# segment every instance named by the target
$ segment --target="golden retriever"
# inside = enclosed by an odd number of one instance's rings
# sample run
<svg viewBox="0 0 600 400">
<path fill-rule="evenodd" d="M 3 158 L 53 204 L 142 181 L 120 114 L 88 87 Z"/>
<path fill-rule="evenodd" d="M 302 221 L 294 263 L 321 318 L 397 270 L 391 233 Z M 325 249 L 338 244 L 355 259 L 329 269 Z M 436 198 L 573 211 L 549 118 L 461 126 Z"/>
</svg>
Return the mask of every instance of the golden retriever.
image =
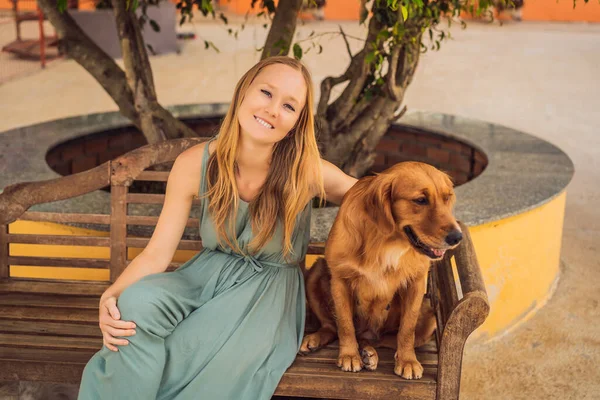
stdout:
<svg viewBox="0 0 600 400">
<path fill-rule="evenodd" d="M 304 337 L 300 352 L 305 353 L 319 349 L 339 337 L 339 354 L 337 364 L 345 371 L 376 370 L 378 361 L 376 345 L 395 348 L 395 373 L 406 379 L 420 379 L 424 370 L 416 357 L 414 348 L 427 342 L 435 330 L 435 320 L 432 310 L 423 303 L 427 275 L 431 260 L 441 259 L 446 251 L 456 246 L 462 238 L 462 233 L 452 212 L 455 200 L 452 182 L 448 175 L 427 164 L 416 162 L 399 163 L 377 175 L 361 178 L 345 195 L 325 246 L 325 259 L 319 259 L 307 274 L 307 298 L 311 309 L 321 323 L 320 330 Z M 396 337 L 383 334 L 397 332 Z"/>
</svg>

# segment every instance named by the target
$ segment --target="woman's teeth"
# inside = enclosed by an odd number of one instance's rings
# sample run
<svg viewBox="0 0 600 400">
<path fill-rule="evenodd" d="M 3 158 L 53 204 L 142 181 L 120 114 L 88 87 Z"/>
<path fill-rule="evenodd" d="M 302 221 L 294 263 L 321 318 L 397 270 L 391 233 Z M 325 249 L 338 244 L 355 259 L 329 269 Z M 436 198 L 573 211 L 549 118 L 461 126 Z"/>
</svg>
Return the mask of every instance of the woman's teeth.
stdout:
<svg viewBox="0 0 600 400">
<path fill-rule="evenodd" d="M 258 117 L 255 117 L 255 118 L 259 123 L 267 128 L 272 129 L 273 127 L 273 126 Z"/>
</svg>

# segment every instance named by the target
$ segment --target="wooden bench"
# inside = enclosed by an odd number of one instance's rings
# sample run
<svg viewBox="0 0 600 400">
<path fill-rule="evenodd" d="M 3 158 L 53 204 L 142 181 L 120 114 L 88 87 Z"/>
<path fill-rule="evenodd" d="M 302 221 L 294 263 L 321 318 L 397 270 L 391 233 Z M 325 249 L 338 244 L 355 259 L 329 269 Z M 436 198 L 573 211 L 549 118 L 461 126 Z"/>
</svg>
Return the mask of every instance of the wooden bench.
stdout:
<svg viewBox="0 0 600 400">
<path fill-rule="evenodd" d="M 128 193 L 133 181 L 147 180 L 165 182 L 169 173 L 147 170 L 152 166 L 172 161 L 186 148 L 199 143 L 204 139 L 179 139 L 142 147 L 90 170 L 49 181 L 11 185 L 0 196 L 0 382 L 17 380 L 78 383 L 85 363 L 103 345 L 98 324 L 98 300 L 110 283 L 105 281 L 74 281 L 14 278 L 10 276 L 10 266 L 61 266 L 109 269 L 111 282 L 115 280 L 128 263 L 127 252 L 129 247 L 142 248 L 148 243 L 148 237 L 131 237 L 128 233 L 128 225 L 154 227 L 158 216 L 128 215 L 128 204 L 139 203 L 161 205 L 165 195 Z M 283 377 L 276 391 L 276 395 L 319 398 L 352 399 L 458 399 L 463 349 L 467 337 L 486 319 L 489 309 L 485 288 L 467 228 L 463 225 L 464 238 L 461 245 L 432 266 L 428 282 L 428 294 L 436 313 L 439 328 L 434 341 L 418 349 L 417 356 L 426 370 L 421 380 L 407 381 L 393 374 L 393 352 L 382 349 L 378 371 L 373 372 L 346 373 L 336 367 L 337 352 L 336 343 L 309 356 L 299 356 Z M 98 190 L 110 185 L 111 214 L 60 213 L 27 211 L 31 205 L 75 197 Z M 97 224 L 107 226 L 110 236 L 82 236 L 27 234 L 11 233 L 8 223 L 18 220 L 55 222 L 61 224 Z M 110 248 L 110 259 L 70 258 L 12 255 L 8 246 L 16 243 L 55 246 L 99 246 Z M 182 239 L 178 249 L 201 250 L 200 241 Z M 309 254 L 323 254 L 323 244 L 310 243 Z M 197 218 L 189 218 L 188 227 L 197 228 L 199 223 Z M 315 325 L 307 321 L 307 330 L 315 329 Z M 177 263 L 168 268 L 177 268 Z"/>
</svg>

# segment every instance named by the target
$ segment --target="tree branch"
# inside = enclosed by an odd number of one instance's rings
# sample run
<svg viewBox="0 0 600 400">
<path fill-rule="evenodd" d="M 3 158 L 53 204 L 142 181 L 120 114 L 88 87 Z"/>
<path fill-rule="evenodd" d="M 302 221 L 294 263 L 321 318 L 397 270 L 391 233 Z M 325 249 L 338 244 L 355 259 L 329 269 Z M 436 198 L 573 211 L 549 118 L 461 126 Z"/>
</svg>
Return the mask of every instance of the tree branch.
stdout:
<svg viewBox="0 0 600 400">
<path fill-rule="evenodd" d="M 56 0 L 39 0 L 38 4 L 57 31 L 65 45 L 67 54 L 88 71 L 116 103 L 122 115 L 129 119 L 145 136 L 151 144 L 157 136 L 173 138 L 198 136 L 194 131 L 163 108 L 156 100 L 155 94 L 143 107 L 138 102 L 144 103 L 144 97 L 140 98 L 140 92 L 136 92 L 135 97 L 125 72 L 101 49 L 90 39 L 67 12 L 62 13 L 58 11 Z M 146 54 L 145 63 L 136 66 L 137 69 L 141 68 L 146 80 L 150 82 L 150 87 L 154 93 L 154 87 L 151 70 Z M 138 27 L 138 37 L 133 40 L 141 44 L 141 48 L 145 51 L 142 37 Z M 153 134 L 155 129 L 162 131 L 161 135 Z M 125 58 L 126 68 L 131 66 Z M 137 19 L 131 11 L 132 18 Z"/>
<path fill-rule="evenodd" d="M 349 83 L 345 88 L 343 92 L 329 107 L 327 114 L 333 116 L 330 125 L 334 130 L 347 119 L 348 114 L 354 105 L 354 101 L 358 98 L 362 91 L 366 82 L 371 65 L 366 63 L 365 59 L 367 54 L 373 50 L 373 43 L 382 27 L 381 23 L 375 18 L 370 18 L 368 33 L 364 48 L 354 56 L 345 74 L 351 77 Z"/>
<path fill-rule="evenodd" d="M 141 128 L 150 143 L 155 143 L 166 139 L 167 135 L 160 127 L 155 125 L 152 116 L 152 105 L 157 103 L 156 95 L 151 68 L 138 20 L 133 10 L 127 8 L 125 0 L 111 0 L 116 20 L 118 34 L 120 41 L 128 86 L 133 93 L 136 110 L 139 112 Z"/>
<path fill-rule="evenodd" d="M 339 25 L 339 28 L 343 38 L 346 45 L 347 50 L 350 57 L 351 60 L 353 56 L 351 50 L 347 37 L 341 25 Z"/>
<path fill-rule="evenodd" d="M 302 0 L 280 0 L 277 6 L 274 18 L 262 52 L 261 59 L 264 59 L 270 56 L 281 55 L 287 55 L 291 46 L 296 27 L 297 19 L 302 4 Z"/>
<path fill-rule="evenodd" d="M 93 76 L 119 107 L 121 114 L 132 121 L 136 127 L 141 128 L 139 116 L 134 106 L 133 95 L 126 83 L 125 73 L 116 63 L 85 34 L 68 13 L 59 13 L 55 0 L 39 0 L 38 4 L 57 31 L 64 43 L 67 54 L 71 57 Z"/>
<path fill-rule="evenodd" d="M 326 77 L 321 83 L 321 92 L 316 114 L 315 117 L 318 125 L 321 129 L 322 140 L 325 145 L 329 141 L 330 125 L 327 119 L 327 108 L 332 88 L 337 85 L 350 79 L 348 75 L 345 73 L 338 77 Z"/>
</svg>

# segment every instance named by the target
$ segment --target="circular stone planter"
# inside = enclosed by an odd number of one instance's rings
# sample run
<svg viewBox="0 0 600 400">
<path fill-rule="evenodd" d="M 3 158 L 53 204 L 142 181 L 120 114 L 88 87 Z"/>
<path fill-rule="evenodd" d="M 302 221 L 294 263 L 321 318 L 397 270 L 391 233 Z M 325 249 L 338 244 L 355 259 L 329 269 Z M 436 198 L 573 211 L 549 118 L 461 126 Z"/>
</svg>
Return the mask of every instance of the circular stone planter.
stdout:
<svg viewBox="0 0 600 400">
<path fill-rule="evenodd" d="M 473 341 L 496 337 L 523 322 L 545 303 L 551 295 L 559 274 L 560 250 L 566 190 L 574 172 L 572 162 L 559 148 L 536 137 L 499 125 L 454 116 L 425 112 L 410 112 L 391 128 L 380 144 L 375 171 L 397 162 L 410 159 L 428 162 L 450 172 L 458 185 L 455 215 L 469 227 L 488 292 L 492 311 L 485 323 L 471 336 Z M 56 145 L 79 142 L 79 150 L 69 150 L 75 158 L 81 159 L 79 168 L 93 168 L 91 161 L 81 161 L 105 145 L 77 139 L 92 133 L 126 131 L 131 124 L 117 113 L 104 113 L 63 119 L 11 130 L 0 134 L 0 188 L 17 182 L 46 180 L 61 176 L 47 164 L 56 166 L 66 159 L 64 147 L 56 153 Z M 32 207 L 34 211 L 108 213 L 110 208 L 109 193 L 99 190 L 81 197 Z M 198 125 L 210 130 L 227 110 L 229 104 L 171 106 L 170 110 L 181 119 L 199 121 Z M 311 224 L 312 241 L 325 241 L 338 208 L 314 209 Z M 130 208 L 132 215 L 152 215 L 160 212 L 160 207 L 148 208 L 140 209 Z M 35 224 L 24 225 L 11 224 L 11 230 L 43 229 Z M 184 235 L 189 238 L 197 237 L 197 231 L 187 229 Z M 81 234 L 82 227 L 61 227 Z M 11 247 L 11 251 L 30 251 Z M 115 135 L 112 145 L 119 141 Z M 191 254 L 181 256 L 188 259 Z"/>
</svg>

